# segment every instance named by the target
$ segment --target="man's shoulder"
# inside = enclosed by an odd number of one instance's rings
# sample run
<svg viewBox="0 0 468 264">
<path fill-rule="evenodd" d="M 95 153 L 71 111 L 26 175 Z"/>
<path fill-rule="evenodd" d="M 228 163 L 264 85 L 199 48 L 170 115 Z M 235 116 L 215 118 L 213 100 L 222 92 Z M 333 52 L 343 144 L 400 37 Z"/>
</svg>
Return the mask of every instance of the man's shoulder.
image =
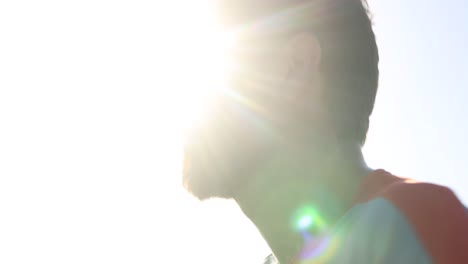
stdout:
<svg viewBox="0 0 468 264">
<path fill-rule="evenodd" d="M 371 173 L 365 178 L 363 180 L 356 196 L 355 202 L 356 204 L 363 203 L 376 198 L 384 198 L 389 200 L 398 207 L 413 206 L 418 206 L 418 210 L 421 211 L 421 206 L 425 207 L 429 205 L 440 204 L 450 205 L 450 209 L 464 207 L 453 191 L 449 188 L 444 186 L 431 183 L 418 181 L 410 178 L 400 177 L 383 170 L 376 170 Z M 431 207 L 432 211 L 437 208 Z"/>
<path fill-rule="evenodd" d="M 326 263 L 363 263 L 362 259 L 367 263 L 468 263 L 468 252 L 466 248 L 468 244 L 468 215 L 465 207 L 451 189 L 440 185 L 395 176 L 383 170 L 378 170 L 369 174 L 362 182 L 353 205 L 334 226 L 330 235 L 338 242 L 331 261 Z M 280 263 L 271 255 L 265 259 L 264 264 L 276 264 Z"/>
<path fill-rule="evenodd" d="M 425 249 L 432 257 L 434 263 L 468 263 L 468 254 L 465 249 L 468 245 L 468 215 L 465 207 L 455 194 L 450 188 L 432 183 L 422 182 L 406 178 L 394 176 L 384 171 L 377 171 L 364 180 L 361 190 L 363 193 L 360 197 L 365 198 L 359 202 L 364 206 L 369 205 L 376 200 L 385 200 L 395 208 L 395 213 L 401 214 Z M 379 210 L 369 206 L 369 213 L 376 212 Z"/>
</svg>

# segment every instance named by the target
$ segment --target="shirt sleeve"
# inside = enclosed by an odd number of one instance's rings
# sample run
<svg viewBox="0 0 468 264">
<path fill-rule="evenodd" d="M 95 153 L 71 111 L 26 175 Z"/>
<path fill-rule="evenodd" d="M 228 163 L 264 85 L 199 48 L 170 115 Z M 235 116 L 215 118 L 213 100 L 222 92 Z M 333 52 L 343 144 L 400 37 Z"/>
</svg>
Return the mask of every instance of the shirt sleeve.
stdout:
<svg viewBox="0 0 468 264">
<path fill-rule="evenodd" d="M 383 198 L 379 198 L 370 201 L 365 204 L 361 204 L 354 207 L 344 216 L 337 226 L 334 236 L 338 243 L 337 249 L 334 254 L 334 260 L 329 263 L 367 263 L 372 264 L 411 263 L 424 264 L 433 262 L 420 242 L 417 236 L 404 216 L 391 202 Z"/>
</svg>

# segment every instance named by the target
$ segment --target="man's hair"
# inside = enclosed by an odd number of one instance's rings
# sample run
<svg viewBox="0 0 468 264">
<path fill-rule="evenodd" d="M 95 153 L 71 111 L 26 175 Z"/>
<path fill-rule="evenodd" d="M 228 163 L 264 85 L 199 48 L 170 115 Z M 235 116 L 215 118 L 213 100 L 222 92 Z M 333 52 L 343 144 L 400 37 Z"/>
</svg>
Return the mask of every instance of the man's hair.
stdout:
<svg viewBox="0 0 468 264">
<path fill-rule="evenodd" d="M 369 125 L 369 118 L 373 109 L 378 83 L 378 51 L 370 17 L 368 10 L 367 2 L 358 0 L 215 0 L 218 4 L 218 13 L 225 24 L 230 27 L 247 25 L 251 27 L 260 24 L 271 24 L 270 30 L 272 34 L 289 34 L 310 32 L 315 35 L 321 46 L 320 74 L 324 83 L 323 106 L 327 109 L 321 109 L 327 114 L 327 122 L 331 123 L 339 140 L 364 143 Z M 191 136 L 190 143 L 186 145 L 185 156 L 189 165 L 184 168 L 184 186 L 200 199 L 215 197 L 231 198 L 236 189 L 248 180 L 249 174 L 262 155 L 255 155 L 258 146 L 249 134 L 254 134 L 249 126 L 234 118 L 216 118 L 210 124 L 198 131 L 206 131 Z M 218 111 L 219 116 L 224 111 Z"/>
<path fill-rule="evenodd" d="M 367 0 L 261 0 L 257 1 L 247 0 L 215 0 L 218 5 L 218 13 L 222 22 L 229 27 L 235 27 L 247 24 L 262 24 L 272 24 L 268 31 L 272 33 L 289 34 L 296 32 L 312 32 L 317 38 L 322 48 L 321 75 L 325 80 L 324 97 L 324 105 L 334 127 L 336 133 L 340 139 L 355 141 L 364 144 L 369 125 L 369 118 L 372 112 L 375 100 L 378 83 L 378 63 L 379 59 L 378 50 L 368 7 Z"/>
</svg>

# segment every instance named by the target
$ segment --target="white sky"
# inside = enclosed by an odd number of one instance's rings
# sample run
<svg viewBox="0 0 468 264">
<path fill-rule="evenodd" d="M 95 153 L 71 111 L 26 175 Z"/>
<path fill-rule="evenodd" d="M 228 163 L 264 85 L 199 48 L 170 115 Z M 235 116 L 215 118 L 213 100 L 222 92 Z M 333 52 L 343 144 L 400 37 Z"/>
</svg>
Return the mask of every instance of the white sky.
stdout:
<svg viewBox="0 0 468 264">
<path fill-rule="evenodd" d="M 17 0 L 0 2 L 0 263 L 227 263 L 260 263 L 269 252 L 254 228 L 230 201 L 196 202 L 180 188 L 180 131 L 188 111 L 180 107 L 197 99 L 209 68 L 205 54 L 212 54 L 214 47 L 206 47 L 199 27 L 209 21 L 196 1 L 89 0 L 77 1 L 36 1 Z M 370 0 L 375 16 L 375 26 L 381 51 L 381 85 L 365 153 L 371 166 L 386 169 L 399 175 L 449 185 L 467 202 L 468 197 L 465 158 L 467 128 L 464 117 L 468 111 L 465 88 L 468 80 L 464 71 L 468 65 L 466 17 L 467 5 L 462 1 L 394 1 Z"/>
</svg>

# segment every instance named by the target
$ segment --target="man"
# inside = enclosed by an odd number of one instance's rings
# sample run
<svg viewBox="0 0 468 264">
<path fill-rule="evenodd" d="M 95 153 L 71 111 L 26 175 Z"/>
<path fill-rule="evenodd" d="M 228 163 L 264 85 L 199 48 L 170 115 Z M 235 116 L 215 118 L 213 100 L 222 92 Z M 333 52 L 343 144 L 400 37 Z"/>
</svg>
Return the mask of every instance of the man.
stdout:
<svg viewBox="0 0 468 264">
<path fill-rule="evenodd" d="M 468 219 L 463 206 L 448 188 L 397 177 L 383 170 L 373 170 L 366 166 L 361 149 L 364 143 L 375 98 L 378 81 L 378 51 L 366 4 L 360 0 L 272 0 L 268 1 L 218 0 L 218 12 L 224 25 L 239 32 L 239 39 L 233 51 L 234 66 L 229 79 L 230 92 L 221 95 L 211 115 L 194 128 L 187 141 L 185 152 L 184 185 L 192 194 L 202 200 L 212 197 L 234 199 L 246 215 L 255 224 L 273 252 L 266 263 L 298 264 L 303 263 L 468 263 Z"/>
</svg>

